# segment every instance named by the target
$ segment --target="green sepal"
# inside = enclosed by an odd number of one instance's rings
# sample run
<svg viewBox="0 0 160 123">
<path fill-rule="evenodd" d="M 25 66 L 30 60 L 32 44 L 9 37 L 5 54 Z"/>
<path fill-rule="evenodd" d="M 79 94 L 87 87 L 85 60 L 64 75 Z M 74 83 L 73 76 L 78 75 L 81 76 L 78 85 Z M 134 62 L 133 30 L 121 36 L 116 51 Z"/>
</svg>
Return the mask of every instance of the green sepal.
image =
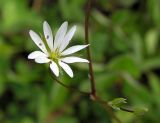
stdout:
<svg viewBox="0 0 160 123">
<path fill-rule="evenodd" d="M 108 103 L 113 109 L 117 110 L 121 110 L 121 107 L 125 105 L 124 104 L 128 103 L 126 101 L 126 99 L 122 98 L 117 98 L 113 99 L 113 100 L 108 102 Z"/>
<path fill-rule="evenodd" d="M 147 108 L 143 107 L 141 108 L 135 108 L 134 110 L 134 114 L 138 116 L 141 116 L 145 114 L 148 110 Z"/>
</svg>

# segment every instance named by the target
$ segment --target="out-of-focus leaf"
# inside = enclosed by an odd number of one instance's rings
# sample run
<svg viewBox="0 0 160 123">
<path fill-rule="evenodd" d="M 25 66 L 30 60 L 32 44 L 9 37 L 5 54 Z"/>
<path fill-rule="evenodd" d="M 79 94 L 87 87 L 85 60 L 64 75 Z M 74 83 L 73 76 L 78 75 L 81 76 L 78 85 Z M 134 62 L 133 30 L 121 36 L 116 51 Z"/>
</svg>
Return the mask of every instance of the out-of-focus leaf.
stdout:
<svg viewBox="0 0 160 123">
<path fill-rule="evenodd" d="M 45 122 L 46 118 L 48 114 L 49 109 L 47 101 L 47 96 L 44 94 L 42 93 L 38 95 L 37 100 L 37 112 L 38 122 Z"/>
<path fill-rule="evenodd" d="M 160 67 L 160 63 L 159 60 L 160 62 L 160 57 L 158 56 L 156 57 L 151 57 L 143 61 L 143 65 L 141 66 L 143 71 L 146 71 L 158 68 Z"/>
<path fill-rule="evenodd" d="M 127 34 L 130 32 L 132 32 L 136 29 L 138 29 L 138 25 L 136 25 L 137 17 L 139 17 L 130 11 L 126 11 L 128 10 L 121 9 L 121 10 L 114 12 L 112 16 L 112 23 L 114 23 L 114 27 L 116 27 L 115 25 L 119 26 L 122 30 L 125 30 L 123 31 Z"/>
<path fill-rule="evenodd" d="M 106 45 L 106 42 L 108 42 L 106 35 L 107 37 L 107 35 L 103 33 L 96 33 L 95 31 L 95 35 L 92 36 L 91 41 L 90 47 L 91 47 L 92 54 L 95 54 L 91 57 L 95 60 L 93 61 L 104 61 L 104 59 L 103 55 L 106 50 L 106 47 L 110 47 Z"/>
<path fill-rule="evenodd" d="M 133 54 L 134 56 L 132 57 L 134 57 L 136 62 L 139 63 L 141 63 L 143 59 L 144 55 L 143 46 L 143 40 L 140 34 L 138 33 L 134 33 L 131 38 L 132 40 L 132 45 L 133 51 L 134 53 Z"/>
<path fill-rule="evenodd" d="M 107 99 L 110 98 L 109 92 L 110 93 L 109 89 L 113 86 L 118 78 L 117 77 L 117 76 L 112 73 L 103 73 L 95 75 L 97 93 L 101 94 L 101 98 L 102 97 Z M 85 79 L 87 80 L 83 80 L 80 85 L 79 89 L 87 92 L 90 92 L 90 83 L 89 79 Z"/>
<path fill-rule="evenodd" d="M 3 6 L 1 6 L 2 8 L 2 28 L 0 29 L 0 33 L 1 31 L 6 32 L 14 33 L 14 31 L 22 30 L 26 30 L 26 27 L 31 25 L 28 24 L 32 24 L 31 23 L 35 25 L 37 25 L 38 22 L 40 25 L 41 19 L 40 17 L 39 17 L 34 13 L 28 10 L 26 0 L 20 1 L 13 0 L 9 0 L 7 1 L 3 0 Z M 35 18 L 38 18 L 33 20 L 33 18 L 37 17 Z M 22 29 L 22 27 L 25 27 L 25 29 Z M 11 31 L 12 29 L 12 32 Z"/>
<path fill-rule="evenodd" d="M 156 75 L 152 74 L 147 75 L 149 76 L 149 83 L 152 90 L 152 99 L 156 102 L 157 106 L 159 109 L 160 111 L 160 104 L 159 106 L 160 102 L 160 98 L 158 98 L 160 94 L 160 82 L 159 84 L 160 80 L 159 79 Z"/>
<path fill-rule="evenodd" d="M 136 0 L 129 0 L 125 1 L 121 0 L 117 0 L 121 3 L 120 4 L 125 6 L 128 7 L 132 5 L 138 1 Z"/>
<path fill-rule="evenodd" d="M 116 59 L 111 60 L 109 64 L 108 65 L 108 69 L 112 71 L 114 70 L 115 71 L 121 73 L 126 72 L 131 74 L 132 76 L 137 77 L 139 76 L 140 72 L 138 65 L 132 57 L 128 55 L 124 55 L 120 56 L 115 58 Z"/>
<path fill-rule="evenodd" d="M 82 20 L 82 19 L 84 16 L 84 14 L 81 10 L 80 6 L 81 6 L 86 2 L 83 0 L 76 0 L 78 1 L 70 0 L 71 1 L 63 0 L 59 0 L 59 6 L 61 13 L 66 20 L 69 20 L 67 19 L 72 20 Z M 72 15 L 75 15 L 73 16 L 69 15 L 72 13 Z"/>
<path fill-rule="evenodd" d="M 2 95 L 6 88 L 6 87 L 5 83 L 4 82 L 3 84 L 4 80 L 0 74 L 0 97 Z"/>
<path fill-rule="evenodd" d="M 147 0 L 147 5 L 150 17 L 153 21 L 155 25 L 159 26 L 160 18 L 159 13 L 160 9 L 159 5 L 160 7 L 160 1 L 158 0 Z"/>
<path fill-rule="evenodd" d="M 7 44 L 7 42 L 5 42 L 0 36 L 0 54 L 1 58 L 6 59 L 8 59 L 17 51 L 14 46 Z"/>
<path fill-rule="evenodd" d="M 28 117 L 24 118 L 23 119 L 21 122 L 22 123 L 34 123 L 34 121 L 30 118 L 26 118 Z"/>
<path fill-rule="evenodd" d="M 63 116 L 59 117 L 58 119 L 55 119 L 57 120 L 51 123 L 56 123 L 54 122 L 59 123 L 65 123 L 63 122 L 70 123 L 78 123 L 77 119 L 73 117 L 69 116 Z"/>
<path fill-rule="evenodd" d="M 52 86 L 51 93 L 50 91 L 51 99 L 50 103 L 53 111 L 61 107 L 65 102 L 67 98 L 69 90 L 64 87 L 60 85 L 55 81 Z"/>
<path fill-rule="evenodd" d="M 91 13 L 93 17 L 100 25 L 107 27 L 109 27 L 111 22 L 110 21 L 109 19 L 99 12 L 95 10 Z"/>
<path fill-rule="evenodd" d="M 158 36 L 158 31 L 154 29 L 150 30 L 146 33 L 146 35 L 145 40 L 147 53 L 150 55 L 154 54 L 156 51 L 158 44 L 158 38 L 159 34 Z"/>
<path fill-rule="evenodd" d="M 134 105 L 139 105 L 139 104 L 147 106 L 145 105 L 149 105 L 148 104 L 151 100 L 151 95 L 145 87 L 141 85 L 138 87 L 131 84 L 129 83 L 131 82 L 127 82 L 128 81 L 133 81 L 131 80 L 127 80 L 126 83 L 124 86 L 124 89 L 123 90 L 125 94 L 128 98 L 128 99 L 132 101 L 132 103 L 136 104 Z"/>
</svg>

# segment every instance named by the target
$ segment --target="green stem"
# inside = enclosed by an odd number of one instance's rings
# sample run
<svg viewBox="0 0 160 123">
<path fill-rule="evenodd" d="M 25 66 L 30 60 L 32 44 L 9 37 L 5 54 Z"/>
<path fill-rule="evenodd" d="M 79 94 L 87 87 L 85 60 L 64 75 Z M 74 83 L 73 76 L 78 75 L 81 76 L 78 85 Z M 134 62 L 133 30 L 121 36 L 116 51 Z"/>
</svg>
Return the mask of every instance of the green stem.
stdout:
<svg viewBox="0 0 160 123">
<path fill-rule="evenodd" d="M 114 119 L 116 119 L 114 120 L 118 123 L 122 123 L 120 119 L 116 116 L 112 110 L 112 109 L 108 103 L 108 102 L 101 99 L 101 98 L 97 96 L 93 98 L 95 99 L 94 100 L 101 104 L 104 108 L 106 111 L 107 112 L 108 112 L 110 116 Z"/>
<path fill-rule="evenodd" d="M 90 95 L 90 93 L 82 91 L 73 87 L 67 85 L 62 82 L 54 77 L 53 76 L 52 72 L 51 75 L 52 73 L 52 78 L 59 84 L 71 91 L 73 91 L 81 93 L 86 95 Z"/>
<path fill-rule="evenodd" d="M 134 110 L 126 107 L 121 107 L 120 109 L 123 111 L 127 112 L 134 113 Z"/>
</svg>

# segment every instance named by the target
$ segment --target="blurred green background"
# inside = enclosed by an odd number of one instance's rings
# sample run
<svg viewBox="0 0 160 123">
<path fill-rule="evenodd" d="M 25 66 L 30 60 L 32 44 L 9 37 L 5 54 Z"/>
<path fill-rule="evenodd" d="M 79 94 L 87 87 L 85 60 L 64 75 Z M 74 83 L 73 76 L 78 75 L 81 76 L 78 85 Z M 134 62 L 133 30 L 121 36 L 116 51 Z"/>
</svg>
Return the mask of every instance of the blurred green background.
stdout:
<svg viewBox="0 0 160 123">
<path fill-rule="evenodd" d="M 113 119 L 107 114 L 103 108 L 86 97 L 78 93 L 69 91 L 55 82 L 49 73 L 47 65 L 41 65 L 27 59 L 29 53 L 38 49 L 29 36 L 28 32 L 31 28 L 38 33 L 42 33 L 42 25 L 44 20 L 47 20 L 51 26 L 55 35 L 55 33 L 63 21 L 68 21 L 70 26 L 76 24 L 78 28 L 76 33 L 70 45 L 79 44 L 84 44 L 84 13 L 86 0 L 0 0 L 0 123 L 113 123 Z M 91 11 L 90 26 L 90 34 L 91 46 L 93 57 L 97 92 L 103 99 L 110 100 L 117 97 L 123 97 L 127 99 L 128 105 L 139 107 L 147 107 L 149 110 L 143 117 L 138 117 L 132 114 L 121 111 L 115 112 L 117 116 L 121 119 L 123 123 L 160 123 L 160 117 L 160 45 L 160 0 L 93 0 L 93 7 Z M 88 64 L 73 64 L 72 67 L 75 75 L 73 79 L 70 79 L 65 73 L 59 78 L 65 83 L 79 89 L 86 91 L 90 91 L 88 75 Z M 86 57 L 86 51 L 82 51 L 78 54 L 83 57 Z"/>
</svg>

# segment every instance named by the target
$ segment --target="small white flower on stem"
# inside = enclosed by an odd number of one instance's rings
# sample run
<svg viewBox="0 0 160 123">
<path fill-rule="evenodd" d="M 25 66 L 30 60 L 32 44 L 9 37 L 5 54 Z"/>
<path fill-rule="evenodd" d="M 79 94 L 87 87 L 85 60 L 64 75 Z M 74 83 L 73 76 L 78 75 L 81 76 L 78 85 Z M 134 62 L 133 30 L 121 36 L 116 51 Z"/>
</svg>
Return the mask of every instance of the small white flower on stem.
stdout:
<svg viewBox="0 0 160 123">
<path fill-rule="evenodd" d="M 34 59 L 36 63 L 48 63 L 50 64 L 50 68 L 55 75 L 56 76 L 58 77 L 59 75 L 59 67 L 63 67 L 62 68 L 72 79 L 73 75 L 73 72 L 69 65 L 67 64 L 71 63 L 80 62 L 84 62 L 89 63 L 89 61 L 85 59 L 73 56 L 70 56 L 70 55 L 83 49 L 87 47 L 89 45 L 77 45 L 66 49 L 66 48 L 70 42 L 76 30 L 76 26 L 73 26 L 67 33 L 68 22 L 64 22 L 58 30 L 55 36 L 54 42 L 53 40 L 53 36 L 52 31 L 49 25 L 46 21 L 44 21 L 43 25 L 44 37 L 46 38 L 42 39 L 41 39 L 39 35 L 33 31 L 31 29 L 29 32 L 31 38 L 34 42 L 41 50 L 42 51 L 35 51 L 29 54 L 28 59 Z"/>
</svg>

